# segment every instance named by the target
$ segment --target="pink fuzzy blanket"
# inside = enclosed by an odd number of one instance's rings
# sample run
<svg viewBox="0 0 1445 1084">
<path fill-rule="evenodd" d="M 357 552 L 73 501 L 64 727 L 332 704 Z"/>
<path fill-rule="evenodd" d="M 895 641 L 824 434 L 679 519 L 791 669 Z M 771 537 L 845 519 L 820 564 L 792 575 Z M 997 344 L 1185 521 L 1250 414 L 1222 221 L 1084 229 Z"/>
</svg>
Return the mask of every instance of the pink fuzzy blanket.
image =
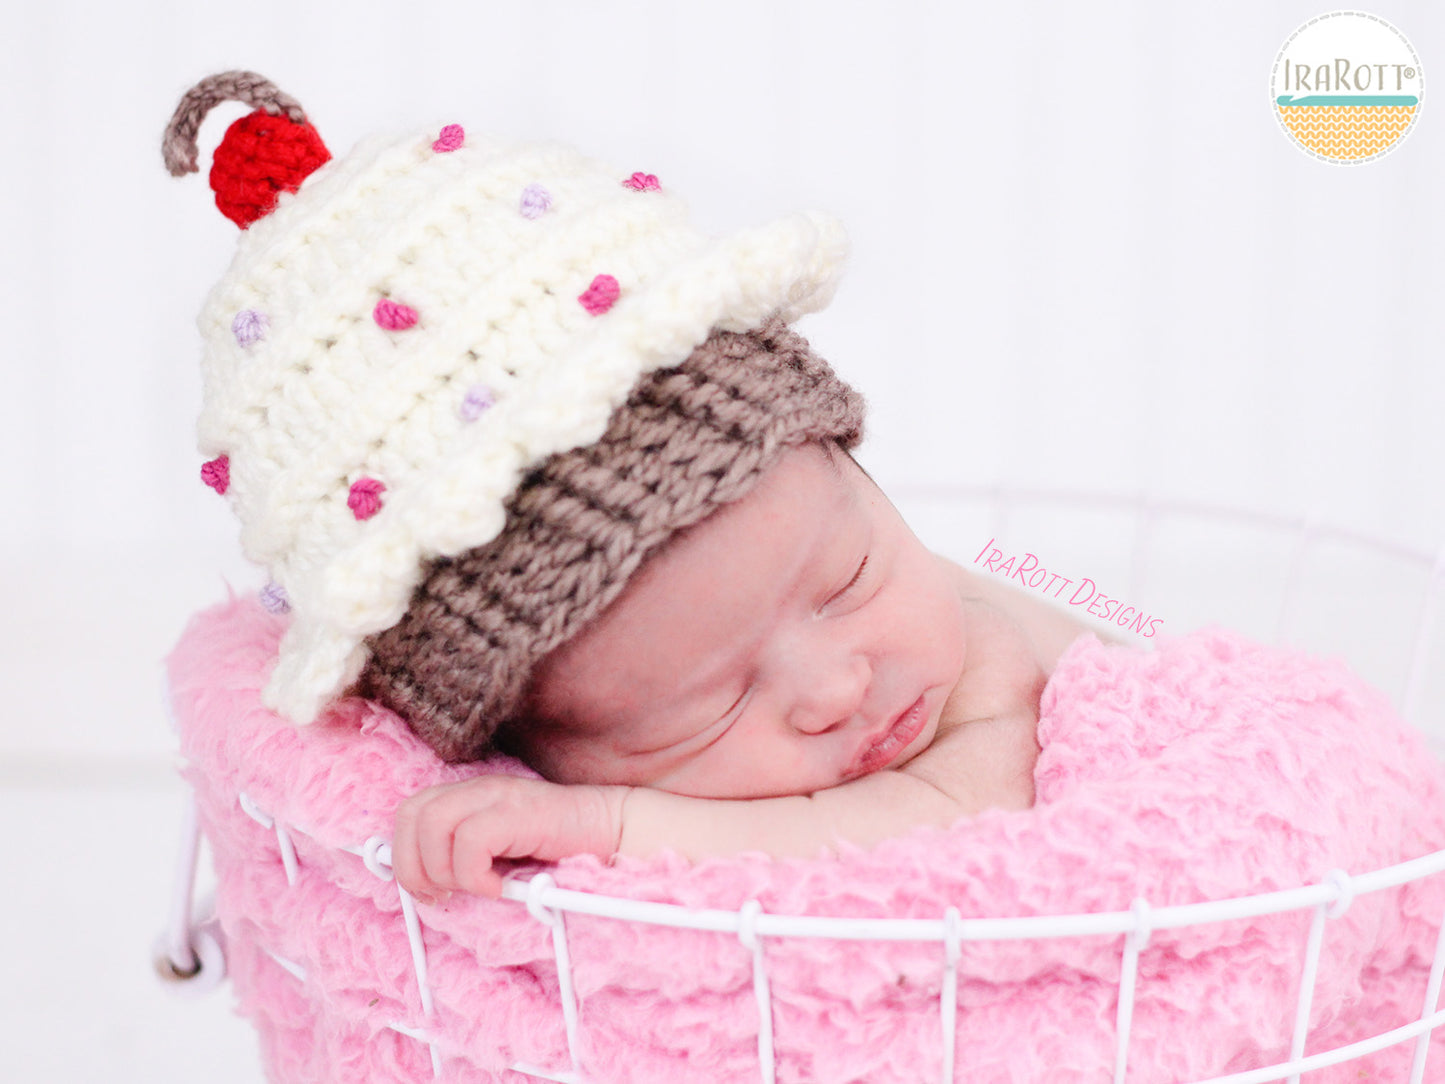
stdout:
<svg viewBox="0 0 1445 1084">
<path fill-rule="evenodd" d="M 1162 641 L 1152 654 L 1083 637 L 1068 649 L 1043 695 L 1035 809 L 984 814 L 945 831 L 929 829 L 833 859 L 775 861 L 756 854 L 704 862 L 572 859 L 550 870 L 561 888 L 731 910 L 756 897 L 768 913 L 938 918 L 953 905 L 967 918 L 1125 910 L 1141 895 L 1156 907 L 1314 884 L 1334 868 L 1360 873 L 1445 848 L 1445 792 L 1440 765 L 1379 694 L 1341 665 L 1213 629 Z M 526 771 L 514 762 L 445 767 L 391 713 L 357 699 L 342 701 L 321 723 L 299 730 L 263 709 L 259 697 L 286 621 L 237 599 L 196 616 L 168 662 L 183 755 L 218 875 L 217 904 L 239 1007 L 259 1028 L 272 1081 L 325 1083 L 433 1079 L 430 1047 L 394 1026 L 426 1032 L 441 1056 L 441 1080 L 523 1082 L 512 1064 L 570 1067 L 551 934 L 520 903 L 469 899 L 420 910 L 435 1009 L 424 1015 L 395 885 L 377 878 L 354 852 L 371 836 L 389 836 L 394 805 L 418 788 L 485 770 Z M 607 1084 L 760 1081 L 751 957 L 735 937 L 574 915 L 566 920 L 588 1080 Z M 1310 912 L 1155 931 L 1140 957 L 1129 1081 L 1190 1081 L 1287 1060 Z M 940 944 L 766 940 L 779 1082 L 832 1084 L 936 1081 L 940 1065 Z M 1111 1080 L 1122 939 L 1118 936 L 964 945 L 958 992 L 956 1080 L 976 1083 Z M 1307 1052 L 1330 1049 L 1418 1018 L 1445 901 L 1445 876 L 1438 876 L 1358 898 L 1326 927 Z M 1414 1042 L 1305 1077 L 1310 1083 L 1407 1080 Z M 1445 1081 L 1445 1035 L 1436 1031 L 1425 1080 Z M 290 885 L 276 832 L 255 817 L 282 825 L 296 852 Z"/>
</svg>

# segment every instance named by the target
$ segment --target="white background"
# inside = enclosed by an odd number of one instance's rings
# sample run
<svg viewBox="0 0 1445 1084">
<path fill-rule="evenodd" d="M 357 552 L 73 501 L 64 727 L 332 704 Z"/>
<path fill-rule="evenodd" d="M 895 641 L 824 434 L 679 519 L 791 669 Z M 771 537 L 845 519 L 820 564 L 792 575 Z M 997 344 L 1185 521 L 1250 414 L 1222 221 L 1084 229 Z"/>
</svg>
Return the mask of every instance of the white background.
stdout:
<svg viewBox="0 0 1445 1084">
<path fill-rule="evenodd" d="M 1445 138 L 1432 75 L 1445 60 L 1445 7 L 1416 0 L 1371 8 L 1410 37 L 1428 79 L 1421 120 L 1397 150 L 1363 167 L 1325 166 L 1290 145 L 1269 108 L 1269 70 L 1284 39 L 1323 8 L 1311 3 L 1220 0 L 1210 3 L 645 2 L 107 3 L 12 4 L 0 36 L 0 82 L 7 105 L 0 197 L 4 393 L 0 393 L 0 677 L 10 708 L 0 723 L 0 810 L 8 830 L 10 890 L 0 909 L 0 1039 L 10 1080 L 259 1080 L 250 1030 L 229 1018 L 225 993 L 197 1005 L 168 1001 L 151 980 L 146 956 L 165 915 L 178 788 L 160 698 L 160 662 L 192 611 L 263 579 L 240 559 L 228 507 L 198 480 L 195 312 L 232 253 L 237 229 L 216 211 L 205 178 L 211 153 L 242 105 L 219 106 L 201 128 L 201 174 L 173 180 L 161 166 L 160 134 L 184 90 L 217 70 L 253 68 L 299 99 L 336 155 L 367 133 L 449 116 L 469 129 L 568 140 L 626 170 L 654 172 L 717 232 L 813 206 L 839 214 L 854 238 L 853 264 L 832 308 L 799 328 L 871 402 L 863 463 L 903 507 L 920 485 L 996 483 L 1176 497 L 1325 520 L 1434 554 L 1445 544 L 1442 305 L 1445 294 Z M 1342 556 L 1317 567 L 1299 599 L 1294 638 L 1306 644 L 1351 640 L 1370 676 L 1398 684 L 1428 569 L 1399 574 Z M 1208 618 L 1270 631 L 1253 604 L 1279 590 L 1284 576 L 1229 533 L 1188 543 L 1137 600 L 1179 633 Z M 1061 528 L 1014 515 L 1000 544 L 1124 592 L 1121 554 L 1132 536 L 1104 518 Z M 938 547 L 970 560 L 999 521 L 940 519 L 918 504 L 920 529 Z"/>
</svg>

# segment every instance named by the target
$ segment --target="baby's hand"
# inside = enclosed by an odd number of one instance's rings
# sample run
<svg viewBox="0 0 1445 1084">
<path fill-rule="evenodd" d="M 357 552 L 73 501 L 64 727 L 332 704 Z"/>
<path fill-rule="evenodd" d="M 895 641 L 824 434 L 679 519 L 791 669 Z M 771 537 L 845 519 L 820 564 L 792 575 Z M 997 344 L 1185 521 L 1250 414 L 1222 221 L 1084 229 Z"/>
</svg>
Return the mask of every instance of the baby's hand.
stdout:
<svg viewBox="0 0 1445 1084">
<path fill-rule="evenodd" d="M 429 788 L 405 800 L 397 810 L 392 848 L 392 868 L 403 889 L 425 902 L 435 902 L 458 890 L 499 899 L 503 878 L 492 869 L 495 858 L 532 858 L 551 861 L 583 852 L 608 857 L 617 852 L 621 834 L 623 797 L 630 788 L 613 786 L 561 785 L 526 777 L 488 775 L 457 783 Z"/>
</svg>

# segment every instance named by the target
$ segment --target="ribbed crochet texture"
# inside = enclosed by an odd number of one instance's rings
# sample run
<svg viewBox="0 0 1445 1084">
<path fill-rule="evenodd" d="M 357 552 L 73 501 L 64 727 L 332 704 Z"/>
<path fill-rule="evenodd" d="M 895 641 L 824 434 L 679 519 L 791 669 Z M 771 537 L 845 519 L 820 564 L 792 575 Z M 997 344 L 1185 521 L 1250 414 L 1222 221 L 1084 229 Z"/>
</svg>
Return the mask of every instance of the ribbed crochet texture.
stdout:
<svg viewBox="0 0 1445 1084">
<path fill-rule="evenodd" d="M 506 526 L 491 543 L 434 563 L 400 623 L 370 639 L 371 654 L 359 690 L 402 715 L 420 737 L 448 762 L 484 756 L 498 727 L 516 714 L 535 666 L 548 652 L 577 634 L 619 595 L 634 572 L 673 535 L 749 492 L 788 447 L 828 439 L 849 450 L 862 439 L 864 401 L 784 322 L 775 319 L 754 332 L 716 331 L 681 364 L 644 375 L 596 443 L 553 455 L 525 478 L 508 503 Z"/>
</svg>

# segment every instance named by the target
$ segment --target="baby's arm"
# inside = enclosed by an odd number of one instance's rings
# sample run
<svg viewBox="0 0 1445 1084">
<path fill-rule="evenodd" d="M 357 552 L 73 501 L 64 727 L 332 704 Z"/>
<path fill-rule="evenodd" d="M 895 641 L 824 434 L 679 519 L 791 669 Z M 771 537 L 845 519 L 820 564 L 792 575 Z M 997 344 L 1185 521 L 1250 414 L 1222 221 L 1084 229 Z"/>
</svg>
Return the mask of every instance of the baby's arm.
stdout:
<svg viewBox="0 0 1445 1084">
<path fill-rule="evenodd" d="M 885 770 L 813 794 L 744 800 L 694 798 L 642 787 L 557 784 L 532 778 L 488 776 L 428 789 L 406 800 L 398 810 L 392 847 L 393 868 L 401 885 L 418 898 L 431 901 L 458 890 L 497 898 L 503 881 L 493 867 L 496 858 L 529 858 L 551 861 L 575 854 L 649 856 L 667 848 L 691 859 L 759 850 L 775 857 L 813 857 L 844 840 L 864 848 L 923 823 L 947 826 L 972 810 L 928 781 L 899 771 Z"/>
<path fill-rule="evenodd" d="M 773 857 L 813 858 L 843 842 L 865 848 L 924 824 L 946 827 L 973 810 L 926 779 L 899 770 L 883 770 L 810 794 L 754 799 L 699 799 L 648 788 L 627 788 L 619 853 L 646 856 L 668 849 L 693 859 L 759 850 Z"/>
</svg>

